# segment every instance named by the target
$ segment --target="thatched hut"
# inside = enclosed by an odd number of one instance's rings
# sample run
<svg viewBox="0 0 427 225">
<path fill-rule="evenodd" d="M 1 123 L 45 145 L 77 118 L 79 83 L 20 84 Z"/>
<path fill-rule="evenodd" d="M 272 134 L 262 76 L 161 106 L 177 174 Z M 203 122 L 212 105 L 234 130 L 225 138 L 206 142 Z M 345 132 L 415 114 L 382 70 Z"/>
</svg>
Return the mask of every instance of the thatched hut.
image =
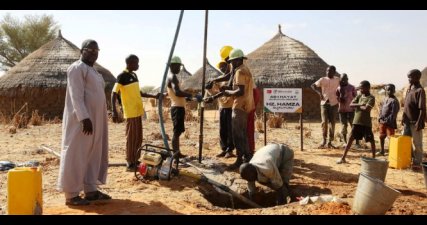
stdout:
<svg viewBox="0 0 427 225">
<path fill-rule="evenodd" d="M 188 91 L 197 91 L 195 92 L 201 91 L 202 86 L 203 72 L 203 67 L 202 67 L 196 71 L 192 77 L 185 81 L 183 85 L 182 84 L 182 89 Z M 207 63 L 206 62 L 205 82 L 206 82 L 223 74 L 217 69 L 208 62 L 210 61 L 206 61 Z"/>
<path fill-rule="evenodd" d="M 421 84 L 425 89 L 427 86 L 427 67 L 426 67 L 421 71 L 422 73 L 422 75 L 420 79 Z"/>
<path fill-rule="evenodd" d="M 192 75 L 183 65 L 183 67 L 179 73 L 178 72 L 177 77 L 182 89 L 182 84 L 192 77 Z M 170 100 L 169 98 L 165 98 L 163 102 L 163 105 L 166 106 L 170 106 Z M 149 92 L 152 94 L 156 94 L 160 92 L 160 87 L 158 87 Z M 167 84 L 165 80 L 165 86 L 163 90 L 163 92 L 167 92 Z M 149 101 L 154 101 L 154 103 L 152 103 L 152 106 L 156 106 L 157 104 L 157 100 L 153 100 L 155 99 Z"/>
<path fill-rule="evenodd" d="M 252 73 L 256 84 L 261 90 L 266 87 L 273 88 L 303 88 L 303 114 L 305 119 L 320 119 L 320 101 L 319 97 L 309 86 L 321 77 L 325 76 L 325 72 L 328 64 L 322 59 L 311 49 L 299 41 L 289 37 L 282 33 L 280 25 L 278 32 L 274 37 L 246 56 L 249 58 L 246 62 Z M 257 112 L 259 113 L 262 109 L 263 103 L 258 105 Z M 298 116 L 296 114 L 287 115 L 287 118 Z"/>
<path fill-rule="evenodd" d="M 13 115 L 22 106 L 27 103 L 29 114 L 34 110 L 38 110 L 40 115 L 45 115 L 46 118 L 52 118 L 56 116 L 62 118 L 67 81 L 67 68 L 74 62 L 80 58 L 80 49 L 62 36 L 60 31 L 57 38 L 45 44 L 29 55 L 3 75 L 0 79 L 0 112 L 7 116 Z M 108 70 L 96 63 L 95 68 L 103 77 L 105 81 L 105 92 L 108 100 L 110 97 L 111 91 L 116 79 Z"/>
<path fill-rule="evenodd" d="M 179 73 L 178 72 L 177 77 L 181 86 L 183 85 L 181 84 L 187 80 L 192 77 L 192 75 L 183 65 L 183 67 Z M 156 94 L 157 93 L 160 91 L 160 86 L 151 91 L 150 93 Z M 165 86 L 163 91 L 166 92 L 166 83 L 165 81 Z"/>
<path fill-rule="evenodd" d="M 182 86 L 182 89 L 188 92 L 195 93 L 201 93 L 203 77 L 203 67 L 202 67 L 196 71 L 193 76 L 184 82 Z M 210 61 L 206 61 L 206 62 L 205 82 L 206 82 L 213 79 L 223 74 L 217 69 L 208 62 Z M 216 109 L 217 107 L 217 103 L 216 101 L 212 104 L 207 104 L 204 106 L 208 109 Z M 194 108 L 197 103 L 191 103 L 193 106 L 190 108 Z"/>
</svg>

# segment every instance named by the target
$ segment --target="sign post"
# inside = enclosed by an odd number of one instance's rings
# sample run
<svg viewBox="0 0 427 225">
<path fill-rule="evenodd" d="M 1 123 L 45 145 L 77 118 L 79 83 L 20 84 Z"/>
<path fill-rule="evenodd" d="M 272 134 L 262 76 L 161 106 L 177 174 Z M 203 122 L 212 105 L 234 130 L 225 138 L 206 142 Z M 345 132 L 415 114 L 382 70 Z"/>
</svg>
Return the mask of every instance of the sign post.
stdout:
<svg viewBox="0 0 427 225">
<path fill-rule="evenodd" d="M 300 113 L 300 140 L 301 152 L 303 149 L 303 125 L 302 114 L 303 110 L 302 105 L 302 88 L 264 88 L 264 96 L 263 94 L 264 102 L 264 132 L 265 130 L 264 137 L 264 143 L 266 146 L 267 140 L 266 115 L 267 112 L 274 113 Z"/>
</svg>

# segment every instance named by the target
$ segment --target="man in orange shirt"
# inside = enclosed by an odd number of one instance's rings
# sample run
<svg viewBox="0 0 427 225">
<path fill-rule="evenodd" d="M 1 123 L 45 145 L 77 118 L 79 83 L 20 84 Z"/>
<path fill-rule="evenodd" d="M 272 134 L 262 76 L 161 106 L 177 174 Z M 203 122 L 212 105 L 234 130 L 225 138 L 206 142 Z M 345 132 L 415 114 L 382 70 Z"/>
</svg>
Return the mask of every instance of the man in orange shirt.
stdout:
<svg viewBox="0 0 427 225">
<path fill-rule="evenodd" d="M 237 169 L 244 162 L 249 162 L 253 155 L 250 151 L 247 133 L 247 125 L 248 115 L 255 107 L 253 92 L 254 83 L 252 75 L 248 67 L 242 63 L 245 58 L 242 50 L 238 49 L 233 49 L 230 53 L 229 60 L 232 65 L 232 72 L 230 80 L 232 81 L 232 88 L 223 91 L 224 96 L 233 96 L 234 100 L 232 110 L 232 129 L 233 139 L 237 152 L 237 160 L 228 168 L 231 170 Z"/>
</svg>

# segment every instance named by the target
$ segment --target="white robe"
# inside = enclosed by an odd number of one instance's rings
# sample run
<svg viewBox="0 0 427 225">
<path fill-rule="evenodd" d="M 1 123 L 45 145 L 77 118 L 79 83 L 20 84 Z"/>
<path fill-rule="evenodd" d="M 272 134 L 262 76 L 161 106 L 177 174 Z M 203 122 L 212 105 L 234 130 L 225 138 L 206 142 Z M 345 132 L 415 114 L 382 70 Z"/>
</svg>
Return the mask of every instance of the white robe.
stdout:
<svg viewBox="0 0 427 225">
<path fill-rule="evenodd" d="M 62 147 L 58 183 L 58 190 L 68 193 L 77 193 L 83 190 L 86 192 L 97 190 L 97 185 L 106 183 L 108 164 L 108 133 L 106 99 L 104 89 L 105 86 L 103 78 L 94 68 L 78 60 L 69 67 L 67 73 L 67 82 L 66 95 L 62 127 Z M 92 135 L 87 135 L 83 134 L 80 121 L 87 118 L 92 121 L 93 129 Z"/>
</svg>

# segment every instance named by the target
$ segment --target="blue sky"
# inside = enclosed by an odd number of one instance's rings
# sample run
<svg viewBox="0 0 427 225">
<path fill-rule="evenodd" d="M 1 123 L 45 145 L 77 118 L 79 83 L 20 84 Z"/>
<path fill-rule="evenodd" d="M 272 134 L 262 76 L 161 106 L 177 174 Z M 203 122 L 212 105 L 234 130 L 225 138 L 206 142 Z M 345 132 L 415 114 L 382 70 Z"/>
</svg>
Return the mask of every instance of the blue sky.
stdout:
<svg viewBox="0 0 427 225">
<path fill-rule="evenodd" d="M 356 84 L 365 79 L 375 84 L 382 83 L 394 83 L 399 89 L 407 83 L 406 75 L 409 70 L 416 68 L 422 70 L 427 66 L 426 54 L 427 50 L 427 11 L 333 11 L 329 10 L 255 11 L 251 10 L 235 11 L 224 11 L 210 10 L 209 15 L 207 57 L 213 65 L 220 61 L 219 50 L 223 45 L 230 45 L 236 48 L 241 48 L 246 55 L 251 52 L 273 37 L 278 31 L 278 24 L 281 24 L 283 33 L 302 42 L 311 48 L 326 62 L 337 67 L 338 72 L 349 74 L 350 83 Z M 140 78 L 140 85 L 160 86 L 167 59 L 171 46 L 179 15 L 179 10 L 163 11 L 150 10 L 146 11 L 116 11 L 106 10 L 98 11 L 64 10 L 60 11 L 42 10 L 20 11 L 0 11 L 0 18 L 9 13 L 17 18 L 26 15 L 43 14 L 52 15 L 60 26 L 64 37 L 78 46 L 88 37 L 97 40 L 101 50 L 97 61 L 117 76 L 125 67 L 124 57 L 132 53 L 140 57 L 140 69 L 136 72 Z M 189 11 L 184 12 L 182 25 L 175 50 L 175 54 L 180 56 L 187 69 L 193 73 L 202 66 L 204 25 L 204 11 Z"/>
</svg>

